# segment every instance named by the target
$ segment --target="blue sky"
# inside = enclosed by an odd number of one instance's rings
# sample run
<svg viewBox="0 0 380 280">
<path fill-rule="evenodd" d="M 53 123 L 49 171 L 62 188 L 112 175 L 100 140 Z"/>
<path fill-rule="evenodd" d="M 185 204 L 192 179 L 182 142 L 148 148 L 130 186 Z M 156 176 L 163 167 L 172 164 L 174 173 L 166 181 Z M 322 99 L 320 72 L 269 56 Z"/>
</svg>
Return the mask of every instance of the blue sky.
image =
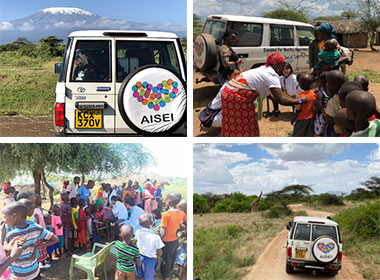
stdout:
<svg viewBox="0 0 380 280">
<path fill-rule="evenodd" d="M 248 194 L 257 194 L 261 191 L 268 192 L 280 189 L 287 185 L 294 184 L 300 184 L 311 185 L 316 193 L 321 193 L 329 191 L 341 191 L 347 193 L 356 188 L 361 187 L 360 183 L 366 180 L 371 176 L 380 174 L 380 144 L 308 144 L 295 144 L 291 143 L 279 144 L 267 143 L 263 144 L 194 144 L 194 167 L 193 171 L 194 181 L 194 193 L 212 192 L 220 194 L 239 191 Z"/>
<path fill-rule="evenodd" d="M 186 24 L 186 0 L 142 0 L 138 1 L 124 0 L 108 0 L 104 1 L 92 0 L 36 0 L 17 0 L 13 1 L 7 0 L 0 0 L 0 21 L 9 21 L 25 17 L 46 8 L 55 7 L 73 7 L 83 9 L 100 16 L 106 16 L 115 19 L 119 19 L 147 23 L 159 23 L 168 22 L 172 24 Z"/>
</svg>

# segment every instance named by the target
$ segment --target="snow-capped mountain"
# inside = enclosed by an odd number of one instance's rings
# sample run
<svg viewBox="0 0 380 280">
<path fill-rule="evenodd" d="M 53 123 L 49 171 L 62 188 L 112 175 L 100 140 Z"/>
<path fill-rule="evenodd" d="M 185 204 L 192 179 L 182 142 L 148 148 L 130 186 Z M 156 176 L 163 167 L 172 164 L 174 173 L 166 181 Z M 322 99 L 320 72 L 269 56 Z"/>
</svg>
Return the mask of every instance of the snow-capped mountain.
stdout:
<svg viewBox="0 0 380 280">
<path fill-rule="evenodd" d="M 80 30 L 97 30 L 101 29 L 126 30 L 145 30 L 175 32 L 179 37 L 186 36 L 186 25 L 177 25 L 165 23 L 147 24 L 122 20 L 113 19 L 109 17 L 100 16 L 79 8 L 59 7 L 54 7 L 41 10 L 30 16 L 7 22 L 0 22 L 0 44 L 10 43 L 21 37 L 25 37 L 31 42 L 36 43 L 40 39 L 49 36 L 55 36 L 66 40 L 67 35 L 73 31 Z"/>
</svg>

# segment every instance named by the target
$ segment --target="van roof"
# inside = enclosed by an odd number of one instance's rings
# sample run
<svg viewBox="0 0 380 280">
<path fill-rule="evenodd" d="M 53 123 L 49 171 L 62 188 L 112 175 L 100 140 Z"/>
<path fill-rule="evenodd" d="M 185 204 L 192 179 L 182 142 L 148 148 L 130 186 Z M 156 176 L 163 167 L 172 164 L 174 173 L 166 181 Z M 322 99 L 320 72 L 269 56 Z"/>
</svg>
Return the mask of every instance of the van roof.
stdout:
<svg viewBox="0 0 380 280">
<path fill-rule="evenodd" d="M 295 216 L 294 218 L 294 222 L 299 223 L 309 223 L 322 224 L 331 226 L 335 226 L 339 225 L 335 222 L 329 219 L 316 217 L 304 216 Z"/>
<path fill-rule="evenodd" d="M 98 37 L 113 36 L 117 36 L 122 37 L 124 33 L 127 37 L 133 37 L 162 38 L 171 38 L 169 39 L 178 38 L 176 34 L 168 32 L 148 31 L 126 30 L 85 30 L 83 31 L 75 31 L 69 34 L 68 37 Z"/>
<path fill-rule="evenodd" d="M 206 19 L 221 19 L 230 21 L 247 22 L 267 23 L 270 24 L 288 24 L 301 26 L 310 27 L 314 28 L 313 25 L 301 22 L 286 20 L 274 19 L 270 18 L 258 17 L 243 16 L 229 15 L 211 15 Z"/>
</svg>

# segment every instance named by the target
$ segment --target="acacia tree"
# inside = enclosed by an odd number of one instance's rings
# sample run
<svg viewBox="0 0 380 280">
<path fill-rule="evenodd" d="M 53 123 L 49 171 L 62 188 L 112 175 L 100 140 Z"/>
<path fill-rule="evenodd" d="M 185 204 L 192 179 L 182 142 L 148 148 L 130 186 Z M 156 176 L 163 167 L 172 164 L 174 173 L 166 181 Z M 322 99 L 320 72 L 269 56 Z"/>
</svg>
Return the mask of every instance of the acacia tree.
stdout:
<svg viewBox="0 0 380 280">
<path fill-rule="evenodd" d="M 373 176 L 366 180 L 367 181 L 360 183 L 364 186 L 369 190 L 377 194 L 378 197 L 380 197 L 380 177 L 376 176 Z"/>
<path fill-rule="evenodd" d="M 380 1 L 378 0 L 356 0 L 356 3 L 358 7 L 358 12 L 361 22 L 362 27 L 369 32 L 370 36 L 370 46 L 371 50 L 376 51 L 378 50 L 374 48 L 376 34 L 376 30 L 380 25 Z"/>
</svg>

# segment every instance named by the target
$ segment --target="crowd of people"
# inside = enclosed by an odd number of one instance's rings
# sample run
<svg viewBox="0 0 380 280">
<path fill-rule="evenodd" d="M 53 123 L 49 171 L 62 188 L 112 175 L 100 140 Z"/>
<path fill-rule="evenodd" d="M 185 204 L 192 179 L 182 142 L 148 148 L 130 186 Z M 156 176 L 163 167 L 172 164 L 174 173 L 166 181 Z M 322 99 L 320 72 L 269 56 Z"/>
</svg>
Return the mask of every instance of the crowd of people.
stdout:
<svg viewBox="0 0 380 280">
<path fill-rule="evenodd" d="M 142 188 L 138 182 L 123 182 L 120 186 L 102 183 L 95 195 L 90 191 L 95 187 L 95 183 L 92 179 L 85 184 L 80 182 L 80 178 L 76 176 L 72 182 L 64 180 L 60 199 L 60 203 L 53 205 L 49 211 L 41 207 L 41 197 L 31 192 L 16 192 L 15 188 L 11 186 L 9 181 L 2 183 L 3 208 L 2 210 L 0 256 L 0 262 L 1 268 L 0 279 L 40 279 L 40 270 L 49 268 L 53 261 L 58 261 L 77 253 L 90 251 L 94 243 L 101 243 L 100 230 L 104 229 L 105 233 L 114 231 L 112 237 L 117 253 L 117 258 L 115 270 L 115 279 L 155 279 L 156 269 L 160 271 L 162 279 L 171 279 L 175 263 L 178 267 L 178 279 L 186 279 L 187 257 L 186 229 L 187 221 L 187 205 L 186 200 L 181 200 L 181 194 L 174 192 L 169 192 L 164 198 L 160 184 L 155 180 L 146 179 Z"/>
<path fill-rule="evenodd" d="M 270 114 L 276 116 L 280 114 L 278 103 L 287 106 L 293 106 L 294 116 L 291 121 L 294 126 L 292 136 L 299 137 L 313 136 L 318 137 L 343 136 L 364 137 L 373 137 L 380 136 L 380 111 L 377 107 L 375 97 L 369 91 L 369 81 L 365 76 L 357 75 L 353 81 L 349 81 L 343 70 L 350 57 L 343 49 L 335 38 L 333 25 L 324 23 L 317 26 L 315 32 L 315 38 L 309 45 L 309 62 L 310 70 L 306 73 L 295 75 L 291 66 L 280 53 L 275 52 L 268 55 L 265 65 L 243 72 L 238 69 L 241 61 L 232 48 L 238 38 L 236 33 L 228 30 L 223 37 L 223 44 L 220 48 L 219 56 L 220 66 L 217 75 L 222 86 L 215 98 L 199 115 L 202 124 L 207 127 L 221 127 L 220 135 L 227 137 L 247 137 L 260 135 L 256 114 L 257 99 L 267 97 L 273 101 L 274 109 Z"/>
</svg>

